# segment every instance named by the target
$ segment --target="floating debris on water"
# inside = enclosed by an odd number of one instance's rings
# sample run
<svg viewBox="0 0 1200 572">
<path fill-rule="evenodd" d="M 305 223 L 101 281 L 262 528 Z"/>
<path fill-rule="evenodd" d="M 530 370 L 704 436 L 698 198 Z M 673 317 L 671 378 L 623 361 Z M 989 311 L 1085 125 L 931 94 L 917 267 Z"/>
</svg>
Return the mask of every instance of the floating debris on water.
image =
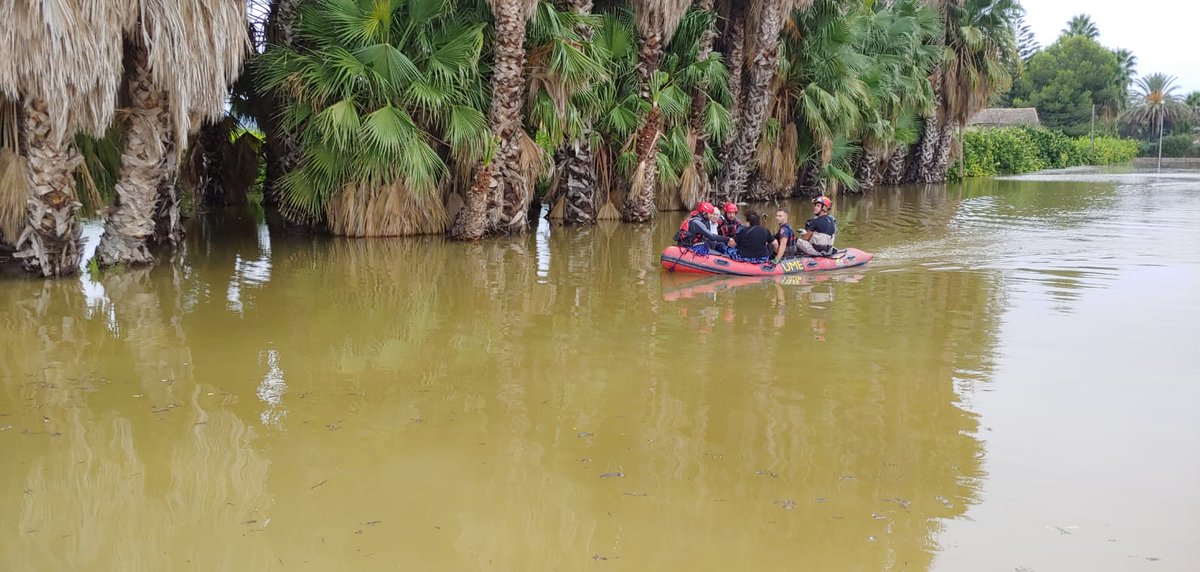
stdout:
<svg viewBox="0 0 1200 572">
<path fill-rule="evenodd" d="M 823 497 L 819 497 L 821 498 L 817 498 L 813 499 L 813 502 L 818 504 L 827 502 L 829 498 Z"/>
<path fill-rule="evenodd" d="M 772 471 L 766 471 L 760 470 L 755 472 L 755 476 L 761 476 L 773 478 L 778 478 L 779 476 L 778 474 Z"/>
<path fill-rule="evenodd" d="M 577 434 L 577 438 L 584 438 L 593 436 L 593 433 L 585 431 L 582 431 Z"/>
<path fill-rule="evenodd" d="M 783 509 L 788 510 L 794 509 L 796 507 L 796 503 L 790 499 L 781 499 L 774 501 L 774 504 L 780 505 Z"/>
<path fill-rule="evenodd" d="M 623 477 L 625 476 L 623 472 L 608 472 L 600 475 L 600 478 L 604 479 L 605 478 L 610 478 Z"/>
</svg>

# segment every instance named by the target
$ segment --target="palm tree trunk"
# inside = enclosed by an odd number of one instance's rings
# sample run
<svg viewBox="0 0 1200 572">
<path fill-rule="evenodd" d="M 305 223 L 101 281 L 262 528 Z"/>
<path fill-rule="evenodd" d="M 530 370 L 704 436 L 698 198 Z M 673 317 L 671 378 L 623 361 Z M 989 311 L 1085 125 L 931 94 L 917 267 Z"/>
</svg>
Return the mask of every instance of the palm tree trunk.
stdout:
<svg viewBox="0 0 1200 572">
<path fill-rule="evenodd" d="M 653 99 L 651 92 L 651 82 L 654 74 L 657 70 L 663 54 L 664 42 L 662 30 L 655 30 L 642 34 L 639 50 L 639 62 L 637 68 L 640 80 L 641 97 L 651 105 L 651 109 L 637 135 L 636 152 L 638 161 L 632 176 L 622 215 L 625 222 L 645 222 L 654 218 L 657 211 L 655 200 L 657 184 L 657 161 L 658 143 L 662 129 L 662 116 L 657 104 Z"/>
<path fill-rule="evenodd" d="M 949 158 L 953 143 L 955 127 L 955 123 L 948 120 L 942 125 L 939 137 L 937 150 L 932 168 L 926 172 L 922 182 L 929 183 L 940 183 L 945 182 L 949 165 Z"/>
<path fill-rule="evenodd" d="M 858 192 L 868 192 L 873 190 L 878 184 L 881 172 L 879 168 L 879 154 L 877 150 L 868 145 L 864 145 L 863 149 L 855 156 L 854 164 L 855 172 L 855 177 L 859 185 Z"/>
<path fill-rule="evenodd" d="M 705 159 L 710 135 L 704 127 L 705 110 L 708 102 L 707 85 L 701 83 L 693 93 L 690 114 L 690 126 L 695 135 L 695 143 L 693 149 L 693 157 L 700 190 L 698 196 L 702 199 L 707 198 L 711 190 L 711 185 L 705 163 Z M 711 56 L 717 35 L 714 17 L 714 23 L 707 28 L 700 39 L 697 57 L 697 61 L 706 61 Z M 695 0 L 694 9 L 714 12 L 714 0 Z"/>
<path fill-rule="evenodd" d="M 899 148 L 895 149 L 889 157 L 882 175 L 882 184 L 892 186 L 902 184 L 910 153 L 910 146 L 904 145 Z"/>
<path fill-rule="evenodd" d="M 60 140 L 54 133 L 54 119 L 50 116 L 46 102 L 35 98 L 28 98 L 23 108 L 22 132 L 27 158 L 28 207 L 24 230 L 19 237 L 14 237 L 15 257 L 23 259 L 24 267 L 45 277 L 58 277 L 72 275 L 80 270 L 81 249 L 80 228 L 77 214 L 81 205 L 75 197 L 73 174 L 82 159 L 72 140 Z"/>
<path fill-rule="evenodd" d="M 154 84 L 148 65 L 146 48 L 138 46 L 131 61 L 133 67 L 125 72 L 130 102 L 130 114 L 122 145 L 122 163 L 114 190 L 117 196 L 114 209 L 106 215 L 105 228 L 96 254 L 101 267 L 119 264 L 138 265 L 151 264 L 156 260 L 151 251 L 161 233 L 156 217 L 166 217 L 166 238 L 177 239 L 178 205 L 173 189 L 176 163 L 167 95 Z"/>
<path fill-rule="evenodd" d="M 463 206 L 460 210 L 450 233 L 451 237 L 458 240 L 479 240 L 485 233 L 488 226 L 487 210 L 489 199 L 496 184 L 491 165 L 487 164 L 478 166 L 471 188 L 467 191 Z"/>
<path fill-rule="evenodd" d="M 526 87 L 523 79 L 525 26 L 530 10 L 527 0 L 489 0 L 494 18 L 494 28 L 492 95 L 489 114 L 490 127 L 499 144 L 489 166 L 480 166 L 477 173 L 489 175 L 492 180 L 486 184 L 478 178 L 464 199 L 464 205 L 451 231 L 451 237 L 462 240 L 476 240 L 490 230 L 500 232 L 519 232 L 524 230 L 528 221 L 527 212 L 532 194 L 531 186 L 521 169 L 522 108 Z M 484 223 L 481 228 L 479 212 L 485 212 Z M 489 190 L 487 195 L 481 194 L 484 189 Z"/>
<path fill-rule="evenodd" d="M 629 190 L 625 201 L 622 217 L 626 222 L 646 222 L 654 218 L 657 213 L 655 198 L 657 183 L 657 151 L 662 129 L 662 119 L 660 111 L 656 104 L 651 110 L 637 136 L 636 151 L 638 162 L 630 179 Z"/>
<path fill-rule="evenodd" d="M 727 45 L 726 61 L 729 68 L 729 83 L 732 105 L 731 113 L 733 120 L 734 131 L 737 132 L 737 121 L 740 116 L 742 84 L 744 75 L 745 63 L 745 30 L 746 20 L 744 3 L 736 0 L 731 8 L 729 33 L 726 41 Z"/>
<path fill-rule="evenodd" d="M 934 103 L 933 110 L 924 120 L 921 136 L 904 179 L 905 183 L 920 183 L 927 182 L 937 162 L 942 133 L 944 92 L 942 67 L 938 65 L 933 72 L 930 79 L 934 94 Z"/>
<path fill-rule="evenodd" d="M 301 150 L 297 133 L 286 131 L 283 127 L 281 114 L 277 113 L 279 107 L 277 99 L 273 94 L 267 94 L 268 101 L 266 117 L 259 118 L 263 125 L 266 137 L 266 158 L 265 201 L 275 203 L 277 187 L 280 177 L 298 167 L 301 157 Z M 294 47 L 300 7 L 304 0 L 272 0 L 270 13 L 265 32 L 268 50 L 274 46 L 285 47 Z"/>
<path fill-rule="evenodd" d="M 1161 109 L 1159 112 L 1159 128 L 1158 153 L 1156 170 L 1160 171 L 1161 169 L 1162 150 L 1163 132 L 1163 112 Z"/>
<path fill-rule="evenodd" d="M 564 219 L 567 224 L 587 225 L 594 224 L 597 212 L 595 204 L 596 186 L 596 170 L 588 134 L 584 134 L 577 140 L 565 146 L 565 155 L 559 191 L 566 201 Z"/>
<path fill-rule="evenodd" d="M 791 3 L 774 0 L 762 0 L 756 8 L 760 10 L 757 29 L 752 31 L 755 49 L 749 70 L 749 77 L 743 93 L 736 133 L 725 155 L 725 170 L 722 174 L 720 195 L 724 198 L 736 201 L 746 192 L 750 177 L 751 163 L 765 124 L 772 95 L 770 89 L 778 64 L 778 41 Z"/>
<path fill-rule="evenodd" d="M 494 131 L 500 136 L 500 148 L 494 162 L 494 174 L 498 184 L 497 191 L 502 202 L 495 230 L 502 232 L 523 232 L 528 224 L 528 211 L 532 195 L 532 186 L 521 169 L 521 139 L 523 135 L 522 112 L 526 91 L 523 69 L 526 57 L 524 46 L 527 16 L 526 0 L 492 0 L 495 23 L 495 36 L 491 119 Z"/>
<path fill-rule="evenodd" d="M 567 224 L 580 225 L 589 225 L 595 222 L 597 212 L 595 203 L 597 174 L 591 148 L 591 127 L 589 123 L 578 138 L 562 146 L 562 169 L 557 193 L 565 202 L 564 220 Z M 591 14 L 593 6 L 592 0 L 567 0 L 563 3 L 577 13 L 583 15 Z M 580 26 L 577 31 L 586 42 L 592 40 L 592 30 L 590 26 Z"/>
</svg>

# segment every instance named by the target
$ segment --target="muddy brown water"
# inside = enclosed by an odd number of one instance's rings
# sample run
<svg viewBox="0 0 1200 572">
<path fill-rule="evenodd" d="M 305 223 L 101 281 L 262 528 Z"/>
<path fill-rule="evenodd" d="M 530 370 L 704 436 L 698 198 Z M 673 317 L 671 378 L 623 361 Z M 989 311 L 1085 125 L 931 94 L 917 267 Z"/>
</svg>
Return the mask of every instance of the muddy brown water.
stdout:
<svg viewBox="0 0 1200 572">
<path fill-rule="evenodd" d="M 0 570 L 1197 570 L 1200 553 L 1200 172 L 1108 173 L 1073 171 L 941 187 L 892 189 L 836 202 L 840 244 L 873 251 L 877 260 L 853 271 L 778 281 L 710 279 L 664 274 L 656 260 L 678 223 L 671 214 L 653 226 L 604 225 L 580 231 L 545 225 L 526 236 L 465 246 L 433 238 L 402 240 L 283 239 L 270 236 L 249 212 L 214 213 L 191 221 L 186 256 L 157 268 L 90 280 L 0 281 Z"/>
</svg>

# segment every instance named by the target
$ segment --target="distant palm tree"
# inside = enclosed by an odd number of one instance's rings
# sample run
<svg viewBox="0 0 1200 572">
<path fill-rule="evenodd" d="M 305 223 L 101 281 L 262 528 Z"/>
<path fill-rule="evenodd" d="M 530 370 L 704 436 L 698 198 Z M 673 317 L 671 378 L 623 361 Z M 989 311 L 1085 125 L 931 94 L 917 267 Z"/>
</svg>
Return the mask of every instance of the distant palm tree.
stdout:
<svg viewBox="0 0 1200 572">
<path fill-rule="evenodd" d="M 1178 88 L 1175 77 L 1160 73 L 1155 73 L 1139 78 L 1135 84 L 1135 92 L 1129 109 L 1123 119 L 1129 124 L 1149 125 L 1152 129 L 1157 123 L 1158 131 L 1158 167 L 1161 168 L 1163 125 L 1166 120 L 1174 121 L 1191 115 L 1192 111 L 1183 103 L 1175 92 Z"/>
<path fill-rule="evenodd" d="M 1061 31 L 1061 35 L 1065 37 L 1076 36 L 1082 36 L 1094 40 L 1099 36 L 1099 31 L 1095 24 L 1087 14 L 1080 14 L 1071 18 L 1068 22 L 1066 27 Z"/>
<path fill-rule="evenodd" d="M 1195 114 L 1200 115 L 1200 91 L 1192 91 L 1184 99 L 1186 105 L 1191 108 L 1192 112 Z"/>
<path fill-rule="evenodd" d="M 1120 71 L 1120 75 L 1116 79 L 1119 85 L 1119 91 L 1121 96 L 1119 100 L 1119 105 L 1124 106 L 1129 98 L 1129 88 L 1136 79 L 1137 58 L 1130 50 L 1119 48 L 1113 51 L 1117 59 Z"/>
</svg>

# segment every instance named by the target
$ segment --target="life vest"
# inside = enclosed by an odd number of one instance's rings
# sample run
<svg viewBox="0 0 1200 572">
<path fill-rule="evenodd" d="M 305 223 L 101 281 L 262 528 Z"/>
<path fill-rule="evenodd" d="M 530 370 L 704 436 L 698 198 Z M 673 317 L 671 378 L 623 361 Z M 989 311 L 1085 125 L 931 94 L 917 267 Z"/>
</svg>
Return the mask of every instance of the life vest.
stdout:
<svg viewBox="0 0 1200 572">
<path fill-rule="evenodd" d="M 685 218 L 675 236 L 676 243 L 685 246 L 689 246 L 701 242 L 703 238 L 702 235 L 691 233 L 689 229 L 690 224 L 693 220 L 697 220 L 702 224 L 707 224 L 703 218 L 699 216 L 698 211 L 692 211 L 687 218 Z"/>
<path fill-rule="evenodd" d="M 728 238 L 734 238 L 738 232 L 743 226 L 740 220 L 736 219 L 732 220 L 723 217 L 718 227 L 718 234 Z"/>
</svg>

